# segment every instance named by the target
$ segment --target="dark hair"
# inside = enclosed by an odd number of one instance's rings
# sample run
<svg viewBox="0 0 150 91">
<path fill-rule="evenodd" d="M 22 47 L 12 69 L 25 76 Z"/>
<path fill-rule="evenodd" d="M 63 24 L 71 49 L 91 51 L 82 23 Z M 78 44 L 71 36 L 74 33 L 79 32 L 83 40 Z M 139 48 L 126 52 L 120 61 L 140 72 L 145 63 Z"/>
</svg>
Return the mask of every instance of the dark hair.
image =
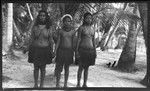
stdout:
<svg viewBox="0 0 150 91">
<path fill-rule="evenodd" d="M 85 19 L 88 15 L 93 16 L 90 12 L 88 12 L 84 14 L 83 19 L 83 24 L 81 25 L 87 25 L 87 21 L 86 23 Z M 92 25 L 92 24 L 93 23 L 89 24 Z"/>
<path fill-rule="evenodd" d="M 44 24 L 45 24 L 47 29 L 49 29 L 52 24 L 50 20 L 50 18 L 48 14 L 45 10 L 40 10 L 38 15 L 37 18 L 36 23 L 35 21 L 35 26 L 39 25 L 40 24 L 40 20 L 39 16 L 40 18 L 40 13 L 45 13 L 46 16 Z"/>
<path fill-rule="evenodd" d="M 62 21 L 63 21 L 64 24 L 64 21 L 68 18 L 70 18 L 70 20 L 72 19 L 68 16 L 65 16 Z"/>
</svg>

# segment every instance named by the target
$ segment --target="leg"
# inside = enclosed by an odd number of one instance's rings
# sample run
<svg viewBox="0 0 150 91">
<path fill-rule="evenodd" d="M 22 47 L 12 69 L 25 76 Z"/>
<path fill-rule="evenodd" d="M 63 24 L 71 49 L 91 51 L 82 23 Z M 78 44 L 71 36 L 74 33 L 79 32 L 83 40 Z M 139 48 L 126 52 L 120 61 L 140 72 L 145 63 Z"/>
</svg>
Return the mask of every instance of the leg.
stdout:
<svg viewBox="0 0 150 91">
<path fill-rule="evenodd" d="M 88 75 L 88 70 L 89 66 L 88 66 L 84 68 L 84 80 L 83 87 L 87 87 L 87 83 Z"/>
<path fill-rule="evenodd" d="M 69 65 L 64 65 L 65 73 L 64 86 L 65 87 L 67 87 L 68 78 L 69 74 Z"/>
<path fill-rule="evenodd" d="M 77 87 L 80 87 L 80 82 L 82 74 L 83 68 L 80 63 L 79 65 L 77 77 Z"/>
<path fill-rule="evenodd" d="M 38 79 L 39 71 L 39 67 L 36 65 L 34 65 L 34 87 L 37 88 L 38 86 Z"/>
<path fill-rule="evenodd" d="M 61 65 L 58 63 L 56 63 L 55 76 L 56 74 L 56 87 L 60 87 L 60 81 L 61 75 L 61 71 L 63 67 L 63 65 Z"/>
<path fill-rule="evenodd" d="M 55 65 L 54 73 L 54 77 L 56 77 L 56 67 Z"/>
<path fill-rule="evenodd" d="M 40 84 L 40 88 L 42 88 L 44 84 L 44 80 L 46 71 L 45 69 L 46 65 L 42 65 L 40 68 L 41 73 Z"/>
</svg>

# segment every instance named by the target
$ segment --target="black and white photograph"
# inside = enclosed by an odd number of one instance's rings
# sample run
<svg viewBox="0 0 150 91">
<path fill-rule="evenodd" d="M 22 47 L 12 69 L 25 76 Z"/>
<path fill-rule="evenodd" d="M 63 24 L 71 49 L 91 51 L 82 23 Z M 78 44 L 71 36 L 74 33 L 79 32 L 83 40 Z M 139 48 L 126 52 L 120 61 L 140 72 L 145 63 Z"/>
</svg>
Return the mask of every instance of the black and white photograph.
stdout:
<svg viewBox="0 0 150 91">
<path fill-rule="evenodd" d="M 81 3 L 55 3 L 48 2 L 50 3 L 34 3 L 30 2 L 26 3 L 14 3 L 1 3 L 2 25 L 2 89 L 17 88 L 31 88 L 36 89 L 53 88 L 60 89 L 75 88 L 79 89 L 98 88 L 146 88 L 150 87 L 150 69 L 149 71 L 150 63 L 148 53 L 148 7 L 148 2 L 109 2 L 103 3 L 99 2 Z"/>
</svg>

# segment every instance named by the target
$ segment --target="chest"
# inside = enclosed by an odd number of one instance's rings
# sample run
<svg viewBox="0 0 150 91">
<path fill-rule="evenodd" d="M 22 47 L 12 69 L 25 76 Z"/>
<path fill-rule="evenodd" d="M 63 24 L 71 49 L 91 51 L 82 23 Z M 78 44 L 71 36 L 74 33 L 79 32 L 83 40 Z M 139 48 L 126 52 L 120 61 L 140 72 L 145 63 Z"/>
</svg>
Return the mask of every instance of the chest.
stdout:
<svg viewBox="0 0 150 91">
<path fill-rule="evenodd" d="M 72 36 L 71 32 L 62 31 L 61 34 L 62 37 L 64 38 L 68 38 L 72 37 Z"/>
<path fill-rule="evenodd" d="M 42 28 L 36 27 L 34 31 L 35 36 L 39 36 L 40 38 L 40 36 L 47 37 L 49 36 L 49 32 L 48 29 L 44 28 Z"/>
<path fill-rule="evenodd" d="M 82 34 L 87 35 L 95 36 L 94 35 L 95 32 L 93 27 L 84 27 L 82 31 Z"/>
</svg>

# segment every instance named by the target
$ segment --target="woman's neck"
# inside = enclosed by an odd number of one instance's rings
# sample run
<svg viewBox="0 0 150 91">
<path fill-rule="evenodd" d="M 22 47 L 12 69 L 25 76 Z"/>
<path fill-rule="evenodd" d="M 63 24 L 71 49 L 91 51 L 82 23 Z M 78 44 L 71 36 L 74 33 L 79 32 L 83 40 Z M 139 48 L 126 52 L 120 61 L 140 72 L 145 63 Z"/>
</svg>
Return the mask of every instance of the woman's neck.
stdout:
<svg viewBox="0 0 150 91">
<path fill-rule="evenodd" d="M 37 26 L 41 29 L 44 29 L 46 25 L 39 25 Z"/>
<path fill-rule="evenodd" d="M 64 31 L 68 32 L 72 29 L 69 27 L 68 27 L 64 26 L 63 29 Z"/>
</svg>

